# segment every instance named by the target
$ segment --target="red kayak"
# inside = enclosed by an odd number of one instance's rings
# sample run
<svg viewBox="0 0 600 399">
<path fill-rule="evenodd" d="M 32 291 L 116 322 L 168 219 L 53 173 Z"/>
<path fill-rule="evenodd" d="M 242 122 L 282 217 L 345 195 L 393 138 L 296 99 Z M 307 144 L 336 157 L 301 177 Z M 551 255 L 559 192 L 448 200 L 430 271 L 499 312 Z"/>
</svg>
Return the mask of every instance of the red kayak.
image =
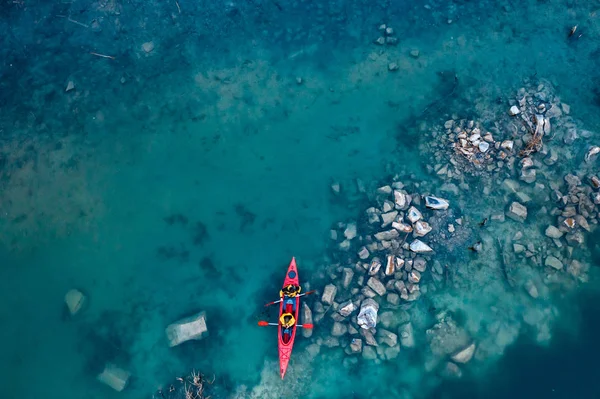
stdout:
<svg viewBox="0 0 600 399">
<path fill-rule="evenodd" d="M 297 322 L 289 329 L 282 328 L 281 321 L 278 324 L 278 342 L 280 369 L 281 378 L 283 379 L 289 363 L 296 334 L 297 326 Z M 300 306 L 300 301 L 298 296 L 280 302 L 279 316 L 281 319 L 282 314 L 287 313 L 293 314 L 296 321 L 300 320 L 298 318 Z M 292 258 L 291 262 L 288 268 L 283 284 L 284 288 L 289 285 L 299 286 L 299 281 L 297 268 L 295 258 Z"/>
</svg>

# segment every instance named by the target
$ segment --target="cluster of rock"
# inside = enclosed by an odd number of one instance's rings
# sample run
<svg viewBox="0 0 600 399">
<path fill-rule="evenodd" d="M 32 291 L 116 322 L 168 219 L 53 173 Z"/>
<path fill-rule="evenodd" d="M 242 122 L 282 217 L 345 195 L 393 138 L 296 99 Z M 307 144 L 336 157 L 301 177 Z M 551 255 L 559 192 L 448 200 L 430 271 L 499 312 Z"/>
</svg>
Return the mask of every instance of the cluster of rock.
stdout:
<svg viewBox="0 0 600 399">
<path fill-rule="evenodd" d="M 395 38 L 395 33 L 393 28 L 385 24 L 381 24 L 378 29 L 381 34 L 374 42 L 379 45 L 395 45 L 399 42 L 396 36 Z"/>
<path fill-rule="evenodd" d="M 446 214 L 450 204 L 447 200 L 429 195 L 409 194 L 400 181 L 390 185 L 377 188 L 376 197 L 377 205 L 367 209 L 363 218 L 357 222 L 341 223 L 331 231 L 331 237 L 345 259 L 346 265 L 340 263 L 333 265 L 328 274 L 334 281 L 324 287 L 320 301 L 315 304 L 313 311 L 303 304 L 303 322 L 321 323 L 327 314 L 333 321 L 330 336 L 325 339 L 317 338 L 315 345 L 308 349 L 318 352 L 320 345 L 331 347 L 342 346 L 348 355 L 362 354 L 363 358 L 384 360 L 396 357 L 400 350 L 400 345 L 410 347 L 414 345 L 413 329 L 407 312 L 400 310 L 401 304 L 415 301 L 428 287 L 420 285 L 425 276 L 433 249 L 426 241 L 433 235 L 432 230 L 442 224 L 438 221 L 430 224 L 424 215 L 431 213 L 430 222 L 436 214 Z M 435 279 L 440 280 L 444 272 L 438 261 L 429 268 L 434 270 Z M 357 362 L 356 356 L 347 358 L 347 362 Z M 359 225 L 365 234 L 359 235 Z M 305 336 L 310 336 L 310 330 L 305 330 Z"/>
</svg>

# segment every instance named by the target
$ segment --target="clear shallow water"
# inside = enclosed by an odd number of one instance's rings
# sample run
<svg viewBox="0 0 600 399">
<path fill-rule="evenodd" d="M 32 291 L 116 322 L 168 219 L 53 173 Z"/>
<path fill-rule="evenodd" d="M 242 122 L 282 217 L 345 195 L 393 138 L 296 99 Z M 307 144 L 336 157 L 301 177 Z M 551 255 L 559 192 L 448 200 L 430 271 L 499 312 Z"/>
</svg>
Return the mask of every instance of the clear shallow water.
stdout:
<svg viewBox="0 0 600 399">
<path fill-rule="evenodd" d="M 257 398 L 277 394 L 283 385 L 278 381 L 273 331 L 256 328 L 264 302 L 274 299 L 290 256 L 298 257 L 302 279 L 317 280 L 329 242 L 329 227 L 338 220 L 355 219 L 367 203 L 355 190 L 355 178 L 363 179 L 371 190 L 396 173 L 436 185 L 424 168 L 432 159 L 418 152 L 418 142 L 429 138 L 415 129 L 420 123 L 446 119 L 451 113 L 482 118 L 506 106 L 496 101 L 513 95 L 525 77 L 547 77 L 589 131 L 599 132 L 596 60 L 598 27 L 593 5 L 562 2 L 487 3 L 435 2 L 430 10 L 405 2 L 348 2 L 278 4 L 263 2 L 227 5 L 217 2 L 193 4 L 163 4 L 109 3 L 102 7 L 88 2 L 15 4 L 4 9 L 0 104 L 2 143 L 2 276 L 4 336 L 0 353 L 6 361 L 2 375 L 7 397 L 34 397 L 51 392 L 57 397 L 147 397 L 159 387 L 193 368 L 217 375 L 217 383 L 232 392 L 243 383 Z M 530 364 L 518 345 L 488 371 L 474 374 L 473 380 L 439 387 L 440 379 L 425 379 L 419 350 L 403 352 L 395 362 L 344 369 L 334 351 L 311 362 L 301 355 L 306 343 L 298 342 L 296 366 L 285 381 L 300 381 L 299 393 L 311 397 L 387 397 L 405 388 L 414 396 L 459 394 L 477 384 L 476 395 L 489 397 L 498 385 L 518 388 L 532 383 L 516 377 L 515 364 Z M 169 350 L 164 335 L 165 325 L 199 310 L 208 311 L 209 339 Z M 133 373 L 131 387 L 118 395 L 95 381 L 95 375 L 109 359 L 123 365 Z M 88 294 L 89 306 L 74 320 L 65 319 L 61 300 L 68 289 L 76 287 Z M 401 41 L 397 47 L 373 45 L 381 22 L 392 25 Z M 475 313 L 486 310 L 492 300 L 485 291 L 475 298 L 450 292 Z M 585 341 L 593 327 L 568 318 L 557 323 Z M 559 338 L 544 349 L 531 348 L 534 357 L 560 358 L 565 345 Z M 567 309 L 579 309 L 577 300 L 559 295 L 551 301 Z M 584 35 L 580 41 L 566 41 L 567 29 L 578 22 Z M 342 183 L 342 195 L 334 198 L 329 187 L 334 180 Z M 454 73 L 459 77 L 459 89 L 447 98 Z M 463 198 L 462 212 L 479 216 L 482 208 L 471 209 Z M 151 39 L 156 49 L 146 55 L 140 46 Z M 112 55 L 115 60 L 91 56 L 89 51 Z M 63 92 L 69 79 L 77 85 L 73 92 Z M 173 215 L 183 215 L 187 223 L 168 221 Z M 580 397 L 595 397 L 592 388 L 581 391 Z M 397 62 L 399 71 L 389 73 L 389 62 Z M 415 47 L 421 52 L 417 60 L 408 53 Z M 88 28 L 55 15 L 68 15 Z M 103 30 L 94 33 L 96 18 Z"/>
</svg>

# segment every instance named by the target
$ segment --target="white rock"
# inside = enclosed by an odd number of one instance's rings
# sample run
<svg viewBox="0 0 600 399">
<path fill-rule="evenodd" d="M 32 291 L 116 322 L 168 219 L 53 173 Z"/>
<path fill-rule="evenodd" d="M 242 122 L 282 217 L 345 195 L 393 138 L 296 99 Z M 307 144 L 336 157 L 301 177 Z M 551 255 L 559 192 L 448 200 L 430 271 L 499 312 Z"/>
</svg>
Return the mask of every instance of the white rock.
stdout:
<svg viewBox="0 0 600 399">
<path fill-rule="evenodd" d="M 149 53 L 153 51 L 155 46 L 153 42 L 151 41 L 149 42 L 147 42 L 143 43 L 142 48 L 144 52 Z"/>
<path fill-rule="evenodd" d="M 478 147 L 480 151 L 480 152 L 484 153 L 488 151 L 489 147 L 489 143 L 484 141 L 485 142 L 480 142 Z"/>
<path fill-rule="evenodd" d="M 527 208 L 521 204 L 517 202 L 513 202 L 510 206 L 510 207 L 506 215 L 508 217 L 516 221 L 522 222 L 526 220 L 527 216 Z"/>
<path fill-rule="evenodd" d="M 340 305 L 338 312 L 341 316 L 348 317 L 355 309 L 356 311 L 356 307 L 353 302 L 349 300 L 349 301 L 346 302 Z"/>
<path fill-rule="evenodd" d="M 472 344 L 465 348 L 459 351 L 452 356 L 452 360 L 458 363 L 460 363 L 464 364 L 470 361 L 472 358 L 475 351 L 476 347 L 475 343 L 472 343 Z"/>
<path fill-rule="evenodd" d="M 415 228 L 414 226 L 415 232 L 415 236 L 420 237 L 422 237 L 429 233 L 432 229 L 432 228 L 427 222 L 420 220 L 415 223 Z"/>
<path fill-rule="evenodd" d="M 514 144 L 515 143 L 511 140 L 506 140 L 501 143 L 501 148 L 505 149 L 509 151 L 512 151 Z"/>
<path fill-rule="evenodd" d="M 336 286 L 332 284 L 328 284 L 324 289 L 321 300 L 324 304 L 331 305 L 332 305 L 335 298 L 337 292 L 337 288 Z"/>
<path fill-rule="evenodd" d="M 357 318 L 357 322 L 361 328 L 366 329 L 375 328 L 377 323 L 377 313 L 379 309 L 379 305 L 371 298 L 367 298 L 362 302 L 359 314 Z"/>
<path fill-rule="evenodd" d="M 396 190 L 395 192 L 394 190 L 394 200 L 395 204 L 398 208 L 402 210 L 405 209 L 408 204 L 408 200 L 406 194 Z"/>
<path fill-rule="evenodd" d="M 394 33 L 394 32 L 393 28 L 389 27 L 388 26 L 385 30 L 385 34 L 389 36 L 393 35 Z"/>
<path fill-rule="evenodd" d="M 401 232 L 405 233 L 409 233 L 413 231 L 413 227 L 404 223 L 400 222 L 393 222 L 392 225 L 393 228 Z"/>
<path fill-rule="evenodd" d="M 351 240 L 357 236 L 357 227 L 356 223 L 349 223 L 346 228 L 344 232 L 344 237 L 345 235 L 346 239 Z"/>
<path fill-rule="evenodd" d="M 410 250 L 416 253 L 426 253 L 431 252 L 434 250 L 426 244 L 421 241 L 417 239 L 410 244 Z"/>
<path fill-rule="evenodd" d="M 171 348 L 189 340 L 199 340 L 205 337 L 208 333 L 206 322 L 206 312 L 201 312 L 197 314 L 183 319 L 169 325 L 165 331 Z"/>
<path fill-rule="evenodd" d="M 73 81 L 68 81 L 67 86 L 65 90 L 65 92 L 67 92 L 71 91 L 75 89 L 75 85 Z"/>
<path fill-rule="evenodd" d="M 426 207 L 431 209 L 438 210 L 443 210 L 448 209 L 449 205 L 449 201 L 448 201 L 444 199 L 432 196 L 427 196 L 426 195 L 425 200 Z"/>
<path fill-rule="evenodd" d="M 339 194 L 341 190 L 341 187 L 339 182 L 334 182 L 331 184 L 331 188 L 334 194 Z"/>
<path fill-rule="evenodd" d="M 405 260 L 397 257 L 396 259 L 395 257 L 395 263 L 396 263 L 395 267 L 396 271 L 400 271 L 404 265 L 405 264 Z"/>
<path fill-rule="evenodd" d="M 420 272 L 414 269 L 408 273 L 408 280 L 410 283 L 417 284 L 420 282 L 421 276 Z"/>
<path fill-rule="evenodd" d="M 123 391 L 127 385 L 130 376 L 129 372 L 114 365 L 109 363 L 105 365 L 103 372 L 98 375 L 97 378 L 99 381 L 107 385 L 115 390 L 119 392 Z"/>
<path fill-rule="evenodd" d="M 371 262 L 368 269 L 368 274 L 372 276 L 377 274 L 380 269 L 382 264 L 379 258 L 378 257 L 374 257 Z"/>
<path fill-rule="evenodd" d="M 399 69 L 399 67 L 397 63 L 393 62 L 388 64 L 388 70 L 391 71 L 395 71 Z"/>
<path fill-rule="evenodd" d="M 377 193 L 379 194 L 383 194 L 388 195 L 392 193 L 392 187 L 388 185 L 384 186 L 383 186 L 377 189 Z"/>
<path fill-rule="evenodd" d="M 82 308 L 86 301 L 86 298 L 83 293 L 75 289 L 71 289 L 66 293 L 65 298 L 65 302 L 71 314 L 74 315 L 78 313 Z"/>
<path fill-rule="evenodd" d="M 411 206 L 408 211 L 407 216 L 410 222 L 414 224 L 414 223 L 422 218 L 422 215 L 420 211 L 418 210 L 413 206 Z"/>
<path fill-rule="evenodd" d="M 520 110 L 517 106 L 512 106 L 509 110 L 509 115 L 514 116 L 520 114 L 521 111 Z"/>
</svg>

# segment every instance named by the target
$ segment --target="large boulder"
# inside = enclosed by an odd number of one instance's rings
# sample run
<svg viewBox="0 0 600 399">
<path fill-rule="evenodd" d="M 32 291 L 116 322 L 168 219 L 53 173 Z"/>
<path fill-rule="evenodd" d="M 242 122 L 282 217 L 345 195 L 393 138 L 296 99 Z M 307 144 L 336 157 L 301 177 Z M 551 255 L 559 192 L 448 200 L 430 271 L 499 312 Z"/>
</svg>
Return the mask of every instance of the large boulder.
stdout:
<svg viewBox="0 0 600 399">
<path fill-rule="evenodd" d="M 206 312 L 200 312 L 200 313 L 178 321 L 170 325 L 166 329 L 166 334 L 169 342 L 169 346 L 173 347 L 189 340 L 199 340 L 205 337 L 208 333 L 206 322 Z"/>
<path fill-rule="evenodd" d="M 377 321 L 377 313 L 379 309 L 379 306 L 377 302 L 370 298 L 366 298 L 362 303 L 358 317 L 358 323 L 361 328 L 366 329 L 375 328 Z"/>
<path fill-rule="evenodd" d="M 329 285 L 325 286 L 321 301 L 325 304 L 330 305 L 334 304 L 333 303 L 337 292 L 337 288 L 336 286 L 332 284 L 327 284 Z"/>
<path fill-rule="evenodd" d="M 301 321 L 302 324 L 313 324 L 313 321 L 312 312 L 310 308 L 306 303 L 307 302 L 303 302 L 302 306 Z M 302 334 L 305 338 L 309 338 L 312 336 L 312 332 L 313 330 L 309 328 L 302 328 Z"/>
<path fill-rule="evenodd" d="M 506 212 L 506 216 L 514 220 L 519 222 L 523 222 L 526 220 L 527 216 L 527 208 L 523 205 L 517 202 L 512 202 L 507 213 Z"/>
<path fill-rule="evenodd" d="M 98 375 L 97 378 L 99 381 L 107 385 L 115 390 L 120 392 L 120 391 L 124 390 L 127 385 L 130 376 L 129 372 L 116 366 L 116 365 L 109 363 L 105 365 L 103 372 Z"/>
</svg>

